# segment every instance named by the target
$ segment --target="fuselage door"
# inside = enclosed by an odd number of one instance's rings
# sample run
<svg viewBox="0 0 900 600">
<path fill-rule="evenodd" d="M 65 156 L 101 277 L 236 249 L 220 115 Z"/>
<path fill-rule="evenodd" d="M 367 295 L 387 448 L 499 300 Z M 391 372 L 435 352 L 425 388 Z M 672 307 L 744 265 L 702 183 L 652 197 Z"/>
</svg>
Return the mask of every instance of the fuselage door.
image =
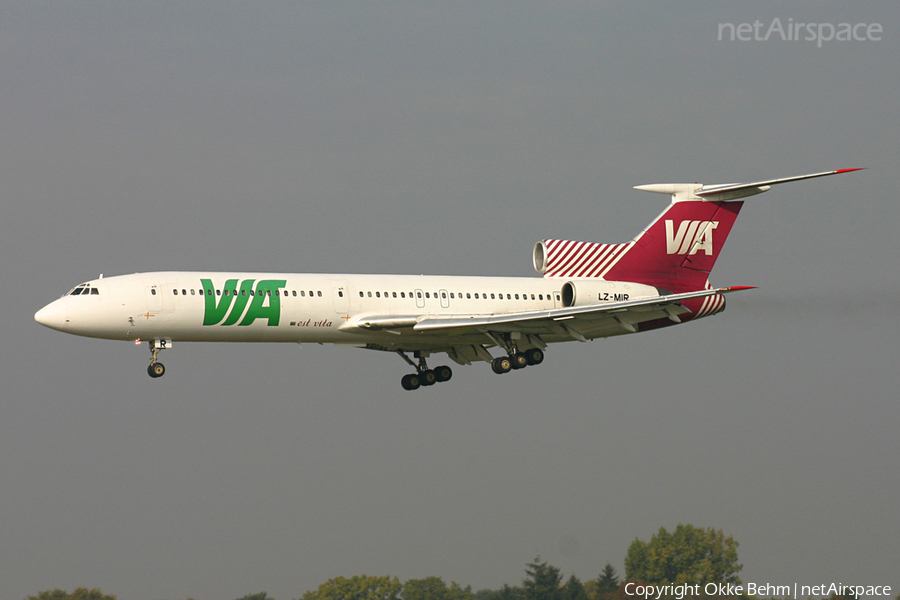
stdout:
<svg viewBox="0 0 900 600">
<path fill-rule="evenodd" d="M 442 308 L 449 308 L 450 301 L 449 300 L 449 293 L 446 289 L 442 289 L 439 291 L 440 299 L 440 303 Z"/>
<path fill-rule="evenodd" d="M 152 284 L 145 284 L 145 293 L 148 311 L 152 313 L 159 313 L 162 309 L 162 291 L 158 285 Z"/>
<path fill-rule="evenodd" d="M 345 314 L 349 313 L 349 298 L 347 290 L 347 287 L 344 282 L 336 281 L 332 281 L 331 283 L 334 307 L 337 314 Z"/>
<path fill-rule="evenodd" d="M 415 292 L 416 300 L 416 304 L 417 308 L 424 308 L 425 306 L 424 292 L 420 289 L 416 289 Z"/>
</svg>

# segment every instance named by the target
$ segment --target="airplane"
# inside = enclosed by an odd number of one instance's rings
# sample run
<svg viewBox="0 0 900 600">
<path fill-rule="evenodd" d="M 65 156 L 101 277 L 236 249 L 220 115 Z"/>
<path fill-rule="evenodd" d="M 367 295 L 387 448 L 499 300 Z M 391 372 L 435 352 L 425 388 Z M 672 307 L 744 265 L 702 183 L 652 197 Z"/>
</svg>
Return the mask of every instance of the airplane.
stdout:
<svg viewBox="0 0 900 600">
<path fill-rule="evenodd" d="M 638 190 L 671 195 L 670 205 L 630 242 L 615 245 L 545 238 L 533 247 L 533 264 L 542 277 L 428 276 L 405 275 L 223 272 L 150 272 L 100 278 L 80 284 L 35 313 L 36 322 L 58 331 L 87 337 L 147 343 L 151 351 L 148 375 L 158 379 L 166 370 L 157 355 L 177 342 L 265 342 L 334 344 L 397 353 L 414 371 L 401 377 L 401 386 L 408 391 L 451 379 L 450 366 L 428 367 L 427 358 L 442 353 L 461 366 L 484 360 L 497 375 L 542 363 L 549 343 L 591 340 L 658 329 L 721 313 L 727 293 L 754 288 L 743 286 L 713 288 L 707 279 L 746 197 L 768 191 L 773 185 L 861 170 L 843 169 L 767 181 L 713 185 L 675 183 L 634 186 Z"/>
</svg>

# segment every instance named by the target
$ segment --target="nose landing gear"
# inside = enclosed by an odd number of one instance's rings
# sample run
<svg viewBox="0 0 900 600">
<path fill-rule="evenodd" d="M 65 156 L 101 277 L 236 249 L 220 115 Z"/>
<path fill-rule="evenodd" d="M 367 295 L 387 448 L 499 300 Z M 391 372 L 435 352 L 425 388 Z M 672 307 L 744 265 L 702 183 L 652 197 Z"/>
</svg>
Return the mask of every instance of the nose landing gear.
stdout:
<svg viewBox="0 0 900 600">
<path fill-rule="evenodd" d="M 148 374 L 153 378 L 157 378 L 162 376 L 165 372 L 165 368 L 163 364 L 158 362 L 154 362 L 148 366 Z"/>
<path fill-rule="evenodd" d="M 147 371 L 151 378 L 158 378 L 164 375 L 166 370 L 164 365 L 157 360 L 159 352 L 163 349 L 171 347 L 172 341 L 168 339 L 157 339 L 149 342 L 152 355 L 150 361 Z"/>
</svg>

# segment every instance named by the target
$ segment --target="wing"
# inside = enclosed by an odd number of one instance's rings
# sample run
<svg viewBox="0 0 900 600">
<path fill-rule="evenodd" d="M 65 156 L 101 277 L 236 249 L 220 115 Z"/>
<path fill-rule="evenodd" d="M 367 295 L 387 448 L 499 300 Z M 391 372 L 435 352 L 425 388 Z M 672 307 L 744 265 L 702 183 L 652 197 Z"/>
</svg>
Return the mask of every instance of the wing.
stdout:
<svg viewBox="0 0 900 600">
<path fill-rule="evenodd" d="M 490 356 L 483 348 L 501 344 L 497 337 L 510 332 L 524 336 L 528 346 L 545 347 L 547 343 L 576 340 L 581 341 L 602 337 L 637 332 L 639 323 L 667 318 L 676 323 L 681 323 L 680 315 L 691 312 L 681 302 L 752 288 L 736 287 L 718 288 L 617 302 L 541 310 L 493 314 L 419 315 L 371 315 L 355 319 L 341 326 L 341 331 L 349 332 L 384 331 L 383 343 L 368 345 L 374 349 L 411 351 L 448 352 L 457 362 L 468 362 L 473 359 L 489 360 Z M 458 354 L 464 361 L 456 360 Z"/>
<path fill-rule="evenodd" d="M 412 328 L 419 332 L 441 332 L 450 334 L 463 331 L 495 331 L 502 332 L 521 331 L 528 332 L 535 329 L 561 333 L 566 332 L 569 337 L 582 341 L 596 335 L 585 335 L 596 328 L 615 324 L 627 332 L 637 332 L 636 325 L 643 322 L 667 317 L 675 322 L 680 322 L 678 315 L 691 312 L 682 306 L 680 302 L 750 288 L 744 287 L 714 288 L 713 289 L 617 302 L 533 311 L 488 315 L 444 316 L 428 316 L 420 318 Z"/>
</svg>

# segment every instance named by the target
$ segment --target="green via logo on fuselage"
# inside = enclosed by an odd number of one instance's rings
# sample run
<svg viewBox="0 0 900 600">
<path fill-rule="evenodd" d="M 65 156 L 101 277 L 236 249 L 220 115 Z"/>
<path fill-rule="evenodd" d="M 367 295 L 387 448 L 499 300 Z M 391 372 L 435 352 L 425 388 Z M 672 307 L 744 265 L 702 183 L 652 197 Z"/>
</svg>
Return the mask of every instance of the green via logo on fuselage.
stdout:
<svg viewBox="0 0 900 600">
<path fill-rule="evenodd" d="M 267 319 L 267 326 L 278 326 L 280 318 L 280 289 L 286 287 L 286 280 L 260 280 L 254 288 L 255 279 L 244 279 L 238 288 L 238 279 L 229 279 L 218 293 L 210 279 L 201 279 L 205 299 L 204 326 L 219 325 L 227 326 L 231 325 L 246 326 L 258 319 Z"/>
</svg>

